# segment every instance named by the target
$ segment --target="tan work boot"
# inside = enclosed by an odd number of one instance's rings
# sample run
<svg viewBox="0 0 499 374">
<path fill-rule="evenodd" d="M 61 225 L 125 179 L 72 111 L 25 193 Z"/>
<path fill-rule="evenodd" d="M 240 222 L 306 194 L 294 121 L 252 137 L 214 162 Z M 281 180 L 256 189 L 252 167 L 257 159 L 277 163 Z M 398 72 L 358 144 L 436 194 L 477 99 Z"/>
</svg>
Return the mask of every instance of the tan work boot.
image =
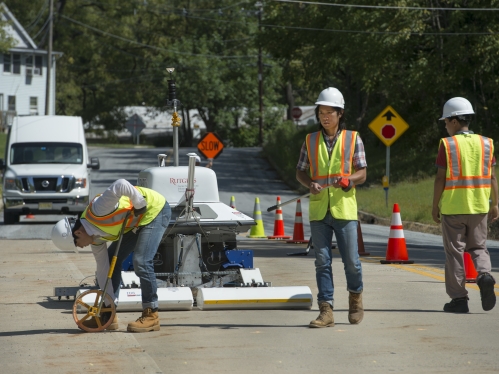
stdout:
<svg viewBox="0 0 499 374">
<path fill-rule="evenodd" d="M 97 322 L 93 316 L 92 318 L 84 321 L 82 323 L 85 327 L 90 328 L 98 328 Z M 113 322 L 105 329 L 108 330 L 117 330 L 119 329 L 118 316 L 116 313 Z M 103 313 L 101 319 L 101 324 L 105 324 L 109 319 L 110 315 L 110 312 L 106 312 L 108 313 Z"/>
<path fill-rule="evenodd" d="M 127 327 L 127 331 L 132 332 L 139 332 L 158 331 L 160 330 L 160 326 L 158 313 L 157 309 L 153 312 L 152 308 L 147 308 L 142 312 L 142 316 L 140 317 L 134 322 L 129 323 Z"/>
<path fill-rule="evenodd" d="M 311 321 L 309 325 L 309 327 L 319 328 L 324 327 L 330 327 L 334 326 L 333 308 L 332 307 L 328 302 L 320 302 L 319 305 L 320 313 L 316 320 Z"/>
<path fill-rule="evenodd" d="M 364 314 L 362 299 L 362 293 L 355 293 L 349 292 L 349 312 L 348 317 L 350 324 L 358 324 L 362 321 Z"/>
</svg>

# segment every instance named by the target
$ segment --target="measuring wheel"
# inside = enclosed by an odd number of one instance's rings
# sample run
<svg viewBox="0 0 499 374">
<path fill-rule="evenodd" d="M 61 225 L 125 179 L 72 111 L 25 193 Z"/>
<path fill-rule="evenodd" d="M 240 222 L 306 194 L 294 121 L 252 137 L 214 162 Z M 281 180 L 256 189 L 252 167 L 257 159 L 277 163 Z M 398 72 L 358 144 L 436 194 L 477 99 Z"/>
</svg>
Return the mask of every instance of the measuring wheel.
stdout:
<svg viewBox="0 0 499 374">
<path fill-rule="evenodd" d="M 74 320 L 80 329 L 89 332 L 99 332 L 104 330 L 112 324 L 116 314 L 116 307 L 114 301 L 110 295 L 100 290 L 88 290 L 78 296 L 75 300 L 72 312 Z M 103 294 L 105 295 L 105 299 L 101 307 L 100 316 L 97 316 L 101 299 Z M 85 313 L 80 319 L 78 314 L 83 315 L 81 314 Z"/>
</svg>

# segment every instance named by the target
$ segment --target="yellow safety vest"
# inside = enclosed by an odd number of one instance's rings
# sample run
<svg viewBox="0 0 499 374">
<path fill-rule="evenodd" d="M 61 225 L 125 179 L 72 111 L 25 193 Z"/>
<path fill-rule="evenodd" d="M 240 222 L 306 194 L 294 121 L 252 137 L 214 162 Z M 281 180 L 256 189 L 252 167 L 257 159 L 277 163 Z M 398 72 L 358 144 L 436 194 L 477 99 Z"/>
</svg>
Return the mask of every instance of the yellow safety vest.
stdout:
<svg viewBox="0 0 499 374">
<path fill-rule="evenodd" d="M 445 188 L 440 201 L 440 212 L 445 215 L 468 214 L 479 214 L 488 213 L 489 209 L 489 201 L 491 185 L 492 165 L 494 147 L 492 139 L 475 134 L 459 134 L 454 136 L 441 139 L 446 151 L 447 165 Z"/>
<path fill-rule="evenodd" d="M 111 241 L 115 241 L 119 239 L 119 235 L 126 215 L 133 207 L 132 203 L 128 197 L 122 196 L 119 201 L 118 206 L 112 213 L 104 216 L 96 216 L 92 211 L 92 205 L 93 201 L 88 205 L 82 216 L 91 224 L 107 234 L 103 239 Z M 166 203 L 166 199 L 162 195 L 155 191 L 147 188 L 135 186 L 143 196 L 147 202 L 147 209 L 145 213 L 136 217 L 133 214 L 129 217 L 125 227 L 125 233 L 131 231 L 134 227 L 144 226 L 152 222 L 161 211 Z"/>
<path fill-rule="evenodd" d="M 324 219 L 329 205 L 332 216 L 338 219 L 351 220 L 357 220 L 357 208 L 355 187 L 345 193 L 341 188 L 327 187 L 331 185 L 333 178 L 351 176 L 353 168 L 353 157 L 355 149 L 356 139 L 358 133 L 356 131 L 342 130 L 332 151 L 331 158 L 329 155 L 326 143 L 323 137 L 322 131 L 308 134 L 306 138 L 306 144 L 310 166 L 309 173 L 312 180 L 324 187 L 318 195 L 310 195 L 309 210 L 309 221 L 318 221 Z"/>
</svg>

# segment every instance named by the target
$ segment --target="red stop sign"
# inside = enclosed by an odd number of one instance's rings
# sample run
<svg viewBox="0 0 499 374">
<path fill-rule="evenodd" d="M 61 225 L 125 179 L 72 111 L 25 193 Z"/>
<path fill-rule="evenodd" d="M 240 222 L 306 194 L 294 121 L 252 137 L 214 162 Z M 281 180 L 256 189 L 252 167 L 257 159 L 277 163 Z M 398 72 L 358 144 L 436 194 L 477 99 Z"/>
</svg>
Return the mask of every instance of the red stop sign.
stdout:
<svg viewBox="0 0 499 374">
<path fill-rule="evenodd" d="M 393 138 L 395 136 L 396 130 L 394 126 L 390 124 L 385 124 L 381 130 L 381 133 L 384 138 L 389 139 Z"/>
<path fill-rule="evenodd" d="M 297 120 L 302 116 L 302 110 L 298 107 L 293 107 L 291 111 L 292 117 Z"/>
</svg>

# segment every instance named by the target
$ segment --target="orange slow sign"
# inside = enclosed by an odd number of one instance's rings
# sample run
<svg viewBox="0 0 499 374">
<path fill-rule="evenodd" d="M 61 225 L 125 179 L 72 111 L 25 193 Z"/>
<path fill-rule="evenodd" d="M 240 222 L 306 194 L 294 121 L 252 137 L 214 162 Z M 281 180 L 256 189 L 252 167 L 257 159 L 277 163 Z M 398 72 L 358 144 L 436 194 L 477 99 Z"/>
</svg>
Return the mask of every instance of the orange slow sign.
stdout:
<svg viewBox="0 0 499 374">
<path fill-rule="evenodd" d="M 198 143 L 197 147 L 200 153 L 205 157 L 209 159 L 215 159 L 221 154 L 224 147 L 222 140 L 214 133 L 208 132 L 202 137 Z"/>
</svg>

